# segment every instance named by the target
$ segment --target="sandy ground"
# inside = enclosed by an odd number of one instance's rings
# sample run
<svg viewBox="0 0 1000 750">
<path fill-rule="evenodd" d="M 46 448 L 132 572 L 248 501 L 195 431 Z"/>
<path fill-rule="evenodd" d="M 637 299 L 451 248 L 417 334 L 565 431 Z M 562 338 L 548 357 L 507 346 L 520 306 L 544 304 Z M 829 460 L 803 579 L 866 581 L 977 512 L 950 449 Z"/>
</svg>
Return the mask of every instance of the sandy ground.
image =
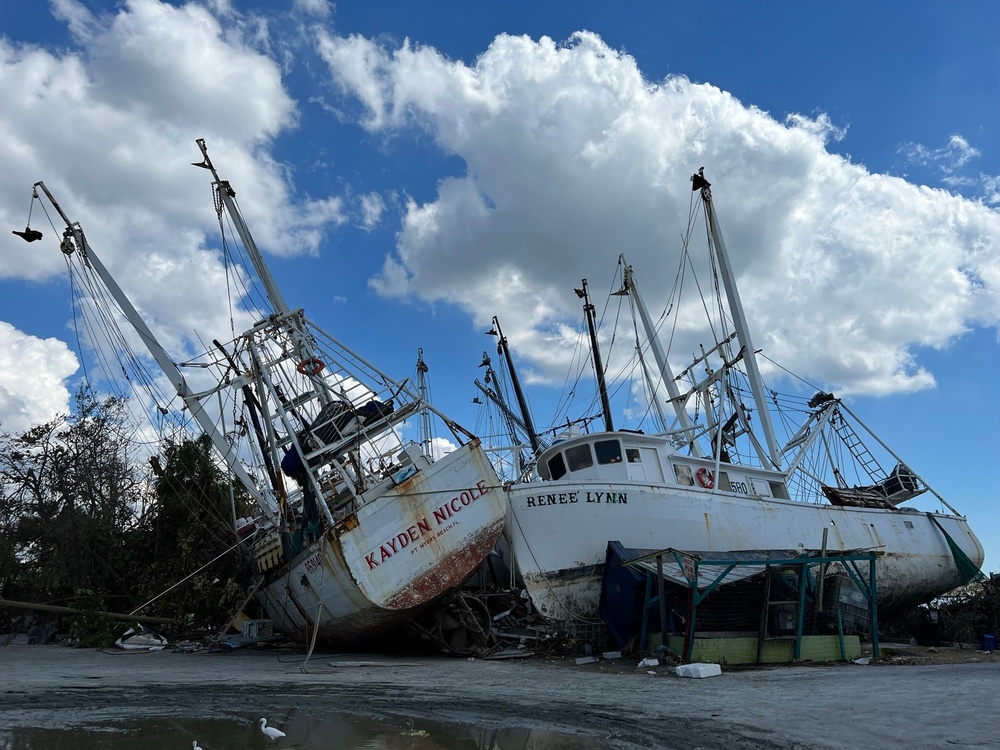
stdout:
<svg viewBox="0 0 1000 750">
<path fill-rule="evenodd" d="M 242 711 L 252 715 L 262 701 L 288 700 L 307 708 L 431 718 L 494 728 L 515 727 L 544 728 L 602 738 L 615 748 L 739 749 L 744 748 L 997 748 L 1000 707 L 1000 657 L 969 651 L 959 654 L 921 649 L 890 650 L 878 665 L 791 666 L 729 671 L 718 677 L 697 680 L 675 677 L 671 668 L 637 668 L 634 658 L 578 666 L 573 659 L 474 660 L 433 656 L 399 657 L 352 654 L 316 654 L 303 666 L 303 655 L 287 651 L 112 653 L 53 645 L 14 645 L 0 646 L 0 746 L 4 746 L 4 732 L 16 727 L 68 727 L 85 719 Z"/>
</svg>

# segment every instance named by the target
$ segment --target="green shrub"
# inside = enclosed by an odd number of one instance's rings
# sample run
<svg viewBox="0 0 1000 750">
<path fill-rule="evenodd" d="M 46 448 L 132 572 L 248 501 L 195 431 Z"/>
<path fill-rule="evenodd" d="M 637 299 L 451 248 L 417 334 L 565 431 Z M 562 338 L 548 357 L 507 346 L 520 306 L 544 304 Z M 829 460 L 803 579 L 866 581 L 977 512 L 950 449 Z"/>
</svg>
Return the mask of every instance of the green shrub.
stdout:
<svg viewBox="0 0 1000 750">
<path fill-rule="evenodd" d="M 70 639 L 75 647 L 100 648 L 112 646 L 120 634 L 121 624 L 101 613 L 105 608 L 103 596 L 99 593 L 86 589 L 77 589 L 73 601 L 69 603 L 71 608 L 80 610 L 79 614 L 70 617 Z"/>
</svg>

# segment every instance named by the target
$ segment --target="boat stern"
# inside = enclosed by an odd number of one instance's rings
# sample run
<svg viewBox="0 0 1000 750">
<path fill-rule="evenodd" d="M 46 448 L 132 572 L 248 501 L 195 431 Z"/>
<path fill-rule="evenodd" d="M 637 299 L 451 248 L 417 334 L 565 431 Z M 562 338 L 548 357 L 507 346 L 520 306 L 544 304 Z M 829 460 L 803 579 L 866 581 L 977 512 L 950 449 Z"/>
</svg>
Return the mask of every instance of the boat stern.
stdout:
<svg viewBox="0 0 1000 750">
<path fill-rule="evenodd" d="M 460 585 L 487 557 L 502 533 L 506 511 L 506 498 L 498 479 L 478 440 L 474 440 L 408 477 L 362 507 L 346 522 L 338 525 L 339 541 L 351 573 L 357 584 L 374 605 L 391 610 L 405 610 L 425 605 Z"/>
</svg>

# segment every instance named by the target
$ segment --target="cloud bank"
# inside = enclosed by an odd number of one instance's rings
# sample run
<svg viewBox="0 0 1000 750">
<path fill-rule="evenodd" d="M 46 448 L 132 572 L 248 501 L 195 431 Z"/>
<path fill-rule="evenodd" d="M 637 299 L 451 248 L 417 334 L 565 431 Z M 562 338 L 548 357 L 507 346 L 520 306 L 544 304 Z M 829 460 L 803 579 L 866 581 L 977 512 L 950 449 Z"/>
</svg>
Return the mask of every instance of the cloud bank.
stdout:
<svg viewBox="0 0 1000 750">
<path fill-rule="evenodd" d="M 225 337 L 232 312 L 224 295 L 226 271 L 221 253 L 208 245 L 217 242 L 219 226 L 212 208 L 209 173 L 188 165 L 202 159 L 193 139 L 203 136 L 222 175 L 241 187 L 239 202 L 252 219 L 257 243 L 277 254 L 316 253 L 328 233 L 346 220 L 341 197 L 312 197 L 295 194 L 293 173 L 270 154 L 275 136 L 295 128 L 300 114 L 283 84 L 281 67 L 268 53 L 267 25 L 261 19 L 237 14 L 227 2 L 214 2 L 215 13 L 195 2 L 177 6 L 152 0 L 127 0 L 115 12 L 96 14 L 78 0 L 57 0 L 52 8 L 70 31 L 72 43 L 66 49 L 49 49 L 0 36 L 0 133 L 0 170 L 0 226 L 23 227 L 32 183 L 42 178 L 71 219 L 80 221 L 92 245 L 129 296 L 136 301 L 169 351 L 183 354 L 194 332 Z M 29 419 L 46 419 L 69 403 L 64 379 L 71 371 L 64 356 L 39 360 L 38 382 L 27 383 L 1 368 L 0 419 L 9 430 Z M 38 280 L 65 273 L 63 258 L 51 243 L 26 246 L 8 233 L 0 235 L 0 277 Z M 43 343 L 7 327 L 4 336 L 36 351 Z M 37 206 L 31 222 L 47 234 L 52 231 Z M 301 6 L 319 14 L 324 4 L 311 1 Z M 53 212 L 58 233 L 63 228 Z"/>
<path fill-rule="evenodd" d="M 394 247 L 370 284 L 381 295 L 433 305 L 457 305 L 483 331 L 496 314 L 526 367 L 525 379 L 560 383 L 579 346 L 580 304 L 571 290 L 587 277 L 596 298 L 608 289 L 619 252 L 633 264 L 650 309 L 665 309 L 691 201 L 689 176 L 705 166 L 758 347 L 786 368 L 841 393 L 887 394 L 932 387 L 933 375 L 920 365 L 921 348 L 945 348 L 971 329 L 1000 322 L 998 179 L 980 175 L 982 202 L 874 172 L 830 151 L 851 135 L 823 114 L 774 117 L 716 87 L 677 76 L 651 82 L 632 58 L 584 31 L 563 42 L 500 34 L 476 60 L 464 63 L 409 41 L 393 49 L 365 37 L 334 34 L 335 6 L 325 0 L 296 0 L 287 11 L 296 39 L 276 38 L 274 19 L 237 10 L 226 0 L 178 5 L 152 0 L 128 0 L 105 14 L 78 0 L 56 0 L 51 5 L 70 33 L 67 45 L 47 48 L 0 35 L 0 170 L 0 224 L 21 228 L 32 182 L 42 178 L 89 239 L 171 353 L 193 349 L 192 330 L 207 340 L 247 321 L 217 290 L 239 280 L 226 273 L 206 172 L 187 166 L 201 159 L 192 140 L 203 136 L 224 177 L 233 181 L 260 247 L 277 255 L 319 254 L 337 228 L 351 222 L 373 239 L 402 213 Z M 353 119 L 376 141 L 432 143 L 465 171 L 439 175 L 434 199 L 417 201 L 396 184 L 355 190 L 343 182 L 344 195 L 306 195 L 295 186 L 306 181 L 276 155 L 275 142 L 295 132 L 304 116 L 285 79 L 295 63 L 315 75 L 314 55 L 325 61 L 320 90 L 308 92 L 342 123 Z M 65 409 L 76 361 L 67 347 L 0 324 L 10 349 L 37 352 L 35 382 L 25 383 L 12 360 L 0 362 L 0 420 L 7 430 Z M 39 280 L 65 273 L 60 253 L 0 233 L 0 279 Z M 943 183 L 958 191 L 976 146 L 957 133 L 939 149 L 903 143 L 900 155 L 941 173 Z M 698 341 L 688 319 L 677 320 L 685 347 Z M 32 225 L 51 231 L 37 214 Z"/>
<path fill-rule="evenodd" d="M 511 343 L 539 377 L 560 380 L 577 342 L 562 325 L 580 319 L 572 289 L 582 277 L 607 280 L 621 251 L 635 267 L 650 308 L 664 309 L 691 201 L 689 175 L 705 166 L 758 348 L 802 376 L 847 393 L 883 394 L 930 388 L 934 377 L 917 361 L 920 347 L 944 348 L 975 326 L 996 326 L 1000 317 L 1000 216 L 982 203 L 870 171 L 828 150 L 830 142 L 847 136 L 824 116 L 792 115 L 781 121 L 715 87 L 678 77 L 647 81 L 631 56 L 611 49 L 594 33 L 578 33 L 565 43 L 500 34 L 472 65 L 449 59 L 433 48 L 406 43 L 394 50 L 362 36 L 336 36 L 320 30 L 316 40 L 335 89 L 355 105 L 359 122 L 371 133 L 394 140 L 429 132 L 442 152 L 462 158 L 468 171 L 441 179 L 434 201 L 407 203 L 397 246 L 372 284 L 383 295 L 459 304 L 480 326 L 499 313 Z M 941 153 L 911 148 L 911 156 L 939 162 L 973 158 L 976 150 L 958 136 Z"/>
</svg>

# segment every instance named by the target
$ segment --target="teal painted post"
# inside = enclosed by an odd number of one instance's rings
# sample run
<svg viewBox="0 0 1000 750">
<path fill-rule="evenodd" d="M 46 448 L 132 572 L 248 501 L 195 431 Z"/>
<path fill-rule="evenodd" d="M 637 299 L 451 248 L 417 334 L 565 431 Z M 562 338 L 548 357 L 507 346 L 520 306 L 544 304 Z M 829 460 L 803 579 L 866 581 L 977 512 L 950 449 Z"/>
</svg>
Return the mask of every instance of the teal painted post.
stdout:
<svg viewBox="0 0 1000 750">
<path fill-rule="evenodd" d="M 877 602 L 876 573 L 876 564 L 875 553 L 870 553 L 869 571 L 870 585 L 870 605 L 873 657 L 880 658 L 880 651 L 878 637 Z"/>
<path fill-rule="evenodd" d="M 696 559 L 695 564 L 695 579 L 691 584 L 689 591 L 688 620 L 687 641 L 685 645 L 685 662 L 690 663 L 692 658 L 695 633 L 695 621 L 696 617 L 698 593 L 697 592 L 697 574 L 698 562 Z"/>
<path fill-rule="evenodd" d="M 804 562 L 799 569 L 799 597 L 797 617 L 796 639 L 793 654 L 793 660 L 799 660 L 801 657 L 801 647 L 804 625 L 806 583 L 807 579 L 806 570 L 806 565 Z"/>
<path fill-rule="evenodd" d="M 647 637 L 649 613 L 652 605 L 651 599 L 652 581 L 652 575 L 647 572 L 644 601 L 640 640 L 640 649 L 644 652 L 647 648 Z"/>
<path fill-rule="evenodd" d="M 667 625 L 666 602 L 664 593 L 665 583 L 663 572 L 663 559 L 662 554 L 658 554 L 656 558 L 657 576 L 657 585 L 659 609 L 658 607 L 661 629 L 661 647 L 667 648 Z"/>
<path fill-rule="evenodd" d="M 836 622 L 837 620 L 837 631 L 840 651 L 841 659 L 842 661 L 846 661 L 846 651 L 841 612 L 838 606 L 836 613 L 837 615 Z"/>
</svg>

